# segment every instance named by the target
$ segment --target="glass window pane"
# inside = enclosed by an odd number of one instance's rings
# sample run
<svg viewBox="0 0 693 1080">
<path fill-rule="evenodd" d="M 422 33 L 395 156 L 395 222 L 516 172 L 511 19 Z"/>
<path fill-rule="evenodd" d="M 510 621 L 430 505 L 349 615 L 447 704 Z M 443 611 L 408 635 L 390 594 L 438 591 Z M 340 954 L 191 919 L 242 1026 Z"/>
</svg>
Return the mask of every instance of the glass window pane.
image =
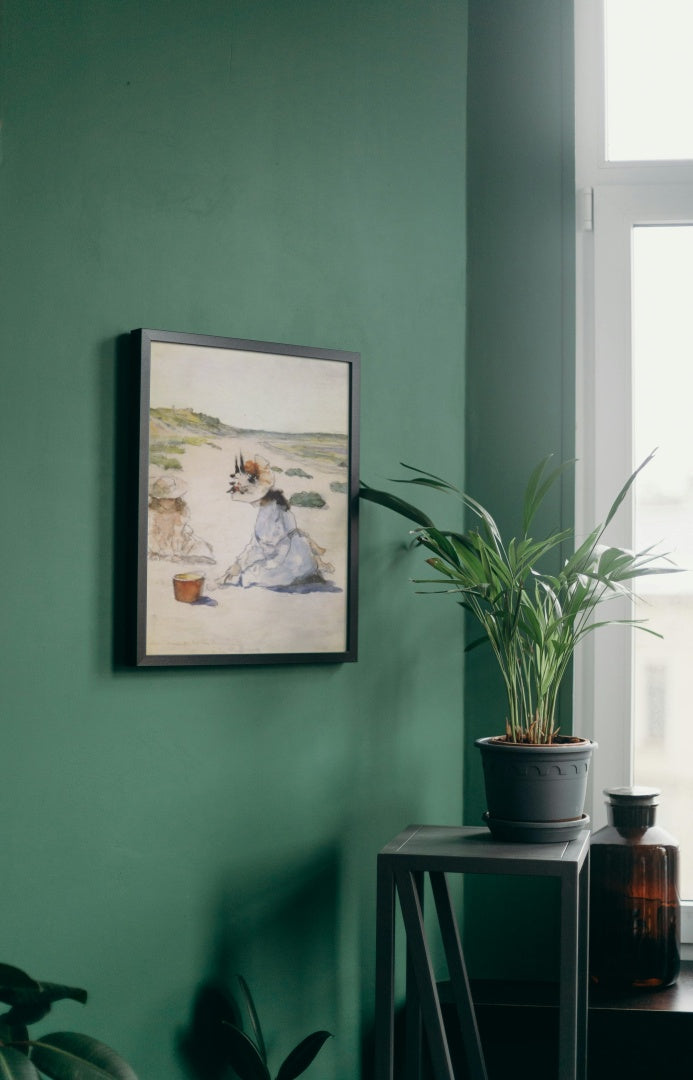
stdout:
<svg viewBox="0 0 693 1080">
<path fill-rule="evenodd" d="M 691 42 L 693 38 L 693 0 L 605 0 L 606 144 L 606 158 L 612 161 L 693 159 L 693 65 L 691 61 Z"/>
<path fill-rule="evenodd" d="M 652 544 L 670 552 L 677 566 L 693 568 L 693 302 L 693 225 L 636 227 L 633 232 L 633 311 L 634 455 L 637 463 L 657 446 L 655 458 L 640 475 L 635 487 L 635 543 L 638 550 Z M 659 787 L 663 793 L 657 820 L 680 839 L 682 850 L 682 896 L 693 900 L 693 755 L 686 752 L 693 747 L 693 570 L 683 573 L 644 580 L 637 591 L 641 599 L 635 614 L 664 637 L 660 639 L 642 631 L 634 632 L 634 712 L 635 734 L 634 783 Z"/>
</svg>

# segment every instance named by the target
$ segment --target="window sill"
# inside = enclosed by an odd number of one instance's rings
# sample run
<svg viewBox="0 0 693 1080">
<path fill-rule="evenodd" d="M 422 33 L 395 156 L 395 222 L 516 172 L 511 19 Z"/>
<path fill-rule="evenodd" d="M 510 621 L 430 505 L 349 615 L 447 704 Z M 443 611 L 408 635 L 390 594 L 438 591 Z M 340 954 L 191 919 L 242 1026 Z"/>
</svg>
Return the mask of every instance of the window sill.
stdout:
<svg viewBox="0 0 693 1080">
<path fill-rule="evenodd" d="M 589 1005 L 590 1015 L 597 1012 L 661 1012 L 693 1014 L 693 960 L 683 960 L 677 984 L 661 990 L 620 992 L 606 991 L 591 987 Z M 533 983 L 521 981 L 477 980 L 472 982 L 473 998 L 479 1007 L 499 1007 L 537 1009 L 557 1007 L 557 983 Z"/>
</svg>

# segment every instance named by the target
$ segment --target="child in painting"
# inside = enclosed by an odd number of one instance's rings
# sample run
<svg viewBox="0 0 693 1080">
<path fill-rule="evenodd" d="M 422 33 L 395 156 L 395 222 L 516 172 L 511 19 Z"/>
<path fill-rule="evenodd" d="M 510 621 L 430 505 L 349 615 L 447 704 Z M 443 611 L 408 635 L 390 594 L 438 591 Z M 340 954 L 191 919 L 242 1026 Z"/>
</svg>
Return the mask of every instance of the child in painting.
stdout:
<svg viewBox="0 0 693 1080">
<path fill-rule="evenodd" d="M 257 515 L 251 539 L 219 581 L 221 585 L 259 586 L 271 589 L 299 590 L 308 586 L 326 585 L 324 572 L 333 572 L 333 567 L 319 558 L 325 551 L 314 543 L 309 536 L 297 527 L 295 518 L 283 493 L 274 488 L 274 475 L 265 459 L 256 455 L 254 460 L 244 461 L 242 454 L 235 462 L 235 471 L 231 474 L 228 492 L 234 501 L 250 503 L 257 507 Z"/>
<path fill-rule="evenodd" d="M 150 476 L 149 488 L 148 539 L 148 558 L 153 559 L 165 559 L 178 562 L 199 563 L 216 563 L 211 545 L 195 535 L 189 523 L 190 511 L 183 497 L 186 493 L 186 486 L 178 477 L 167 475 Z"/>
</svg>

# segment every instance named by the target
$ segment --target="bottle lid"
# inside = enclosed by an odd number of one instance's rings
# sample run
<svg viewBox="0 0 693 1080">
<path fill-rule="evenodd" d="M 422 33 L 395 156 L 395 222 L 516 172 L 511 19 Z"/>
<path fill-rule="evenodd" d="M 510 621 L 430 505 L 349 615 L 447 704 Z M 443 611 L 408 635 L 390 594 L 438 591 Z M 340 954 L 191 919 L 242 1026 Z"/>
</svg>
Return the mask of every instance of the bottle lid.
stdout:
<svg viewBox="0 0 693 1080">
<path fill-rule="evenodd" d="M 617 787 L 603 790 L 608 804 L 615 805 L 657 806 L 659 802 L 660 790 L 652 787 L 636 786 Z"/>
</svg>

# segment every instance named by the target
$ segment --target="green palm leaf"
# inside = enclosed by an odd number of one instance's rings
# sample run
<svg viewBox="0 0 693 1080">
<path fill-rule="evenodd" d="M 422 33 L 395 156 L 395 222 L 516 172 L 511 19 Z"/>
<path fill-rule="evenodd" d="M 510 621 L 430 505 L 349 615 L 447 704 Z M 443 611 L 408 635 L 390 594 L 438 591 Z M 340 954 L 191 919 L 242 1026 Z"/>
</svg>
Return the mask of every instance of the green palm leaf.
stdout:
<svg viewBox="0 0 693 1080">
<path fill-rule="evenodd" d="M 638 475 L 654 457 L 655 451 L 653 450 L 640 464 L 634 471 L 623 486 L 613 503 L 608 513 L 603 526 L 602 533 L 613 519 L 618 510 L 632 487 Z"/>
<path fill-rule="evenodd" d="M 549 455 L 535 467 L 530 477 L 524 496 L 522 529 L 524 536 L 528 534 L 530 525 L 548 492 L 559 476 L 568 468 L 574 464 L 574 460 L 565 462 L 554 468 L 548 476 L 544 477 L 545 470 L 554 455 Z"/>
<path fill-rule="evenodd" d="M 407 502 L 389 493 L 372 488 L 362 482 L 360 486 L 360 498 L 380 504 L 392 510 L 422 526 L 433 526 L 433 522 L 426 514 Z"/>
<path fill-rule="evenodd" d="M 663 565 L 664 556 L 649 548 L 637 553 L 601 542 L 605 531 L 627 496 L 639 472 L 652 460 L 649 454 L 623 485 L 603 522 L 595 527 L 555 573 L 545 568 L 544 563 L 572 537 L 572 530 L 555 530 L 539 540 L 529 536 L 530 527 L 547 493 L 573 461 L 550 468 L 551 455 L 540 462 L 530 474 L 524 495 L 521 533 L 505 543 L 493 517 L 479 502 L 444 479 L 410 465 L 402 465 L 412 476 L 396 481 L 455 495 L 478 520 L 475 527 L 462 532 L 438 528 L 421 510 L 394 496 L 365 487 L 363 496 L 388 507 L 420 525 L 415 538 L 430 554 L 426 561 L 439 575 L 439 579 L 415 579 L 416 584 L 442 586 L 427 591 L 454 595 L 458 603 L 478 621 L 484 637 L 467 645 L 467 652 L 485 640 L 491 643 L 507 693 L 509 726 L 515 739 L 548 743 L 556 733 L 555 711 L 559 688 L 568 669 L 577 643 L 603 625 L 620 623 L 655 634 L 636 619 L 593 619 L 598 606 L 618 597 L 632 598 L 635 581 L 656 574 L 681 572 L 677 567 Z"/>
</svg>

